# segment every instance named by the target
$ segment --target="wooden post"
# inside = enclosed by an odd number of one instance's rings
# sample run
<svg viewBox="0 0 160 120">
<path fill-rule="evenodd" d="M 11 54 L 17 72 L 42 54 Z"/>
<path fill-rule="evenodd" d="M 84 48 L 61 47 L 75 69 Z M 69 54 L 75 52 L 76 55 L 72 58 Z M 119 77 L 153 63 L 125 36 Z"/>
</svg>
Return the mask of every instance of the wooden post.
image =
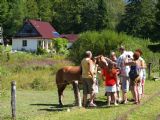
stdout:
<svg viewBox="0 0 160 120">
<path fill-rule="evenodd" d="M 16 83 L 17 82 L 13 81 L 11 83 L 11 105 L 12 115 L 12 119 L 15 120 L 16 118 Z"/>
<path fill-rule="evenodd" d="M 75 99 L 76 105 L 79 105 L 77 106 L 82 107 L 81 99 L 80 94 L 79 86 L 78 85 L 78 81 L 73 81 L 73 87 Z"/>
<path fill-rule="evenodd" d="M 149 63 L 148 66 L 148 77 L 150 80 L 151 74 L 151 63 Z"/>
</svg>

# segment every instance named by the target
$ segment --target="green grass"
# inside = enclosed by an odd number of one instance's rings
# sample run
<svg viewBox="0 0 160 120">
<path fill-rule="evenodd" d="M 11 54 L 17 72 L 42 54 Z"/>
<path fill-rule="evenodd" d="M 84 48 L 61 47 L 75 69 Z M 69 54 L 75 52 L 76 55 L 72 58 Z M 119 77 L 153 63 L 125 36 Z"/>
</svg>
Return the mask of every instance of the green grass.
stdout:
<svg viewBox="0 0 160 120">
<path fill-rule="evenodd" d="M 55 55 L 51 57 L 48 57 L 45 55 L 38 56 L 34 54 L 22 52 L 17 52 L 19 53 L 11 53 L 8 61 L 5 60 L 7 59 L 5 54 L 1 55 L 0 56 L 1 61 L 0 62 L 0 79 L 2 82 L 2 89 L 10 89 L 10 83 L 13 79 L 14 80 L 18 83 L 17 88 L 22 89 L 35 89 L 46 90 L 52 89 L 54 88 L 53 83 L 55 83 L 55 74 L 59 68 L 60 68 L 67 65 L 73 65 L 73 63 L 67 60 L 65 60 L 65 56 L 59 55 Z M 36 86 L 35 84 L 40 85 L 36 88 L 33 86 Z"/>
<path fill-rule="evenodd" d="M 158 116 L 159 114 L 160 116 L 160 104 L 159 106 L 160 100 L 160 95 L 158 96 L 157 96 L 147 103 L 142 106 L 137 110 L 132 113 L 128 116 L 128 120 L 155 120 Z"/>
<path fill-rule="evenodd" d="M 117 118 L 122 114 L 127 112 L 132 108 L 136 106 L 131 104 L 134 104 L 130 102 L 126 105 L 120 105 L 116 107 L 112 106 L 113 107 L 108 108 L 105 103 L 106 99 L 104 96 L 104 88 L 100 88 L 100 92 L 97 96 L 97 103 L 100 107 L 93 109 L 89 109 L 79 108 L 72 105 L 74 101 L 73 92 L 69 86 L 64 93 L 64 98 L 63 103 L 64 101 L 65 107 L 61 109 L 57 108 L 58 101 L 56 89 L 52 91 L 44 91 L 22 90 L 17 90 L 17 119 L 20 120 L 83 120 L 81 119 L 90 120 L 113 120 Z M 129 119 L 135 119 L 135 118 L 139 120 L 142 118 L 154 118 L 159 114 L 158 111 L 159 107 L 155 105 L 158 103 L 160 99 L 159 97 L 156 97 L 152 99 L 154 100 L 146 103 L 128 116 Z M 0 108 L 1 106 L 0 113 L 0 118 L 2 118 L 2 120 L 10 120 L 11 115 L 10 104 L 10 95 L 9 91 L 5 91 L 5 92 L 4 96 L 0 98 Z M 153 81 L 147 81 L 146 84 L 145 92 L 145 96 L 142 101 L 143 101 L 147 100 L 150 96 L 159 91 L 160 81 L 155 82 Z M 68 108 L 70 108 L 70 112 L 66 112 Z M 129 96 L 131 96 L 130 93 Z M 149 114 L 146 113 L 148 112 Z"/>
</svg>

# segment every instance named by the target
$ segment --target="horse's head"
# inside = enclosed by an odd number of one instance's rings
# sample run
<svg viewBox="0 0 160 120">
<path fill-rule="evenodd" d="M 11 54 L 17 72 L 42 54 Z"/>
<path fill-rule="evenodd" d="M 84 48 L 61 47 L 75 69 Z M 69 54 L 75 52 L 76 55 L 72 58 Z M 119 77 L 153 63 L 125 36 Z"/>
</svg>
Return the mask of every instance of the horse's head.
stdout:
<svg viewBox="0 0 160 120">
<path fill-rule="evenodd" d="M 97 63 L 100 68 L 105 68 L 109 65 L 108 64 L 104 56 L 102 55 L 101 55 L 94 57 L 94 58 L 96 62 L 96 65 Z"/>
</svg>

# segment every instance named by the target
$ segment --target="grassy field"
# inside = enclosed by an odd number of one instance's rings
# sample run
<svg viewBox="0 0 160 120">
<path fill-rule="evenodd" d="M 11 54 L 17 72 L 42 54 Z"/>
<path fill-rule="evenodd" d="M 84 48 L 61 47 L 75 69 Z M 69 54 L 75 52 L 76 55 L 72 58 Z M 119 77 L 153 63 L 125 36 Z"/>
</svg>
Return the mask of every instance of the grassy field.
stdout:
<svg viewBox="0 0 160 120">
<path fill-rule="evenodd" d="M 58 108 L 58 101 L 56 89 L 52 91 L 44 91 L 22 90 L 17 90 L 17 119 L 20 120 L 83 120 L 81 119 L 90 120 L 112 120 L 117 119 L 122 115 L 125 113 L 128 113 L 126 119 L 131 120 L 143 120 L 141 119 L 147 120 L 151 120 L 156 118 L 160 113 L 159 108 L 160 110 L 160 105 L 156 105 L 160 102 L 160 96 L 156 96 L 151 99 L 149 98 L 152 96 L 156 93 L 159 92 L 160 81 L 147 81 L 146 84 L 145 92 L 145 96 L 142 100 L 142 104 L 141 106 L 133 105 L 133 103 L 129 102 L 128 104 L 124 105 L 120 104 L 119 106 L 112 106 L 108 108 L 106 105 L 106 99 L 104 95 L 104 88 L 101 88 L 96 100 L 98 107 L 93 109 L 89 108 L 86 109 L 73 106 L 74 99 L 73 96 L 73 92 L 71 88 L 72 87 L 68 87 L 64 94 L 64 102 L 65 106 L 62 108 Z M 11 118 L 10 101 L 10 91 L 5 91 L 5 94 L 0 99 L 0 119 L 5 120 L 10 120 Z M 134 108 L 135 108 L 134 111 L 130 110 Z M 70 109 L 70 112 L 67 111 L 67 109 Z M 130 93 L 129 96 L 131 96 Z"/>
</svg>

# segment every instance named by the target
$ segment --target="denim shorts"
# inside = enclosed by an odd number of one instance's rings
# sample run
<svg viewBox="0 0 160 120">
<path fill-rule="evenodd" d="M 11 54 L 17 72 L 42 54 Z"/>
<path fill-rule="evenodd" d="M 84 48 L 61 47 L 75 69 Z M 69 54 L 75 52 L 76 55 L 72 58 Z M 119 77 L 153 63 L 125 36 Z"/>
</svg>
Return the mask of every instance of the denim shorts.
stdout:
<svg viewBox="0 0 160 120">
<path fill-rule="evenodd" d="M 120 76 L 120 78 L 122 85 L 122 91 L 124 92 L 128 92 L 129 90 L 129 77 L 124 76 Z"/>
</svg>

